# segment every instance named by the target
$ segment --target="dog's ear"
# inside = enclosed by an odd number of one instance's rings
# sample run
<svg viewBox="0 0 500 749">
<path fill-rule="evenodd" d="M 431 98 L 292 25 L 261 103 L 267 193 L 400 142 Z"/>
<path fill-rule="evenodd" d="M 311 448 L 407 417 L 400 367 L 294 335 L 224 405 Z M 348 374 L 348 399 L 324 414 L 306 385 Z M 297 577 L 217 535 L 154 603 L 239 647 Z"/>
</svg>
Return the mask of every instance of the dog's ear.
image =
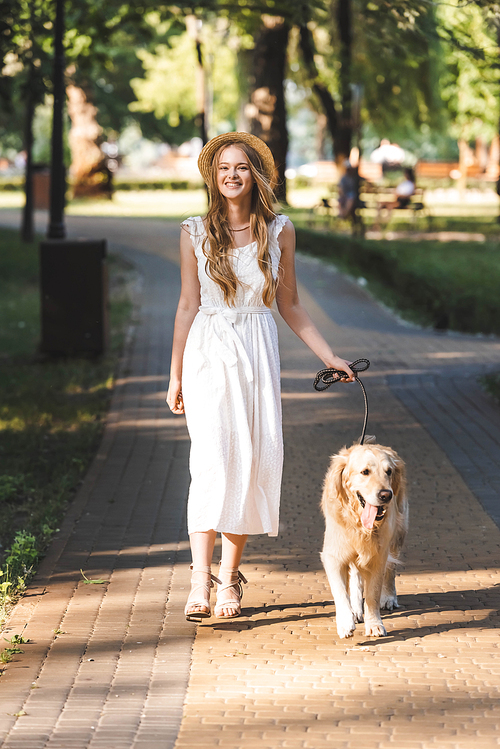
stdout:
<svg viewBox="0 0 500 749">
<path fill-rule="evenodd" d="M 340 452 L 332 457 L 330 467 L 325 477 L 325 493 L 329 500 L 333 500 L 338 497 L 342 502 L 346 501 L 346 496 L 343 481 L 343 473 L 347 463 L 347 451 L 344 447 Z"/>
<path fill-rule="evenodd" d="M 402 459 L 393 451 L 391 451 L 391 460 L 393 467 L 393 474 L 391 483 L 395 499 L 399 510 L 402 511 L 402 506 L 405 494 L 406 484 L 406 474 L 405 465 Z"/>
</svg>

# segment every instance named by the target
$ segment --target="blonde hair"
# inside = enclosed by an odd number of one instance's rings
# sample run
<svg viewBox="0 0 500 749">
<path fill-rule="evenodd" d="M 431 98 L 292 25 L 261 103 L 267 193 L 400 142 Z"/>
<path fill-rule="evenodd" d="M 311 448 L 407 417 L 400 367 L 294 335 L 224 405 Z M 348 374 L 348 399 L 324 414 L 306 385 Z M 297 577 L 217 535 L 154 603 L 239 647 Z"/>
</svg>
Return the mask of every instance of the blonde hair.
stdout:
<svg viewBox="0 0 500 749">
<path fill-rule="evenodd" d="M 277 291 L 278 280 L 273 277 L 271 259 L 268 246 L 268 225 L 275 217 L 273 206 L 275 199 L 271 185 L 266 176 L 260 155 L 250 146 L 242 142 L 221 145 L 213 157 L 208 182 L 210 204 L 205 220 L 206 236 L 202 246 L 206 261 L 206 273 L 222 290 L 226 304 L 233 306 L 239 282 L 231 263 L 234 239 L 229 223 L 227 201 L 220 192 L 217 180 L 219 161 L 222 153 L 230 144 L 238 147 L 246 154 L 254 181 L 251 200 L 250 230 L 257 243 L 258 265 L 264 276 L 263 303 L 269 308 L 272 304 Z"/>
</svg>

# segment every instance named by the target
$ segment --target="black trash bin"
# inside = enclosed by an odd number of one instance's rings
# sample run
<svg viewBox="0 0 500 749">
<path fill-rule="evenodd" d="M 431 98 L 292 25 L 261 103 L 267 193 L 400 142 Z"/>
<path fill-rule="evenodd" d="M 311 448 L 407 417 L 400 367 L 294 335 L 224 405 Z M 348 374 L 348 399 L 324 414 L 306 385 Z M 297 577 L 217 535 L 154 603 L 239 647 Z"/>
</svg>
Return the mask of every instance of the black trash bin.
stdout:
<svg viewBox="0 0 500 749">
<path fill-rule="evenodd" d="M 40 245 L 41 295 L 41 352 L 53 355 L 100 355 L 106 351 L 108 343 L 108 287 L 105 240 L 64 240 L 43 240 Z"/>
</svg>

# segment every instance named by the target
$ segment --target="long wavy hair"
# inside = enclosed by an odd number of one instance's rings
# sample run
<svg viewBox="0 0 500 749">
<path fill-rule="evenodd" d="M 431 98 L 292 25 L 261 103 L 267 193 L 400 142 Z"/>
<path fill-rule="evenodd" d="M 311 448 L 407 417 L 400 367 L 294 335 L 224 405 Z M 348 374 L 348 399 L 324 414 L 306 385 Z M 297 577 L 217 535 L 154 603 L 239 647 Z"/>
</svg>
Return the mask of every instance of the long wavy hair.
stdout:
<svg viewBox="0 0 500 749">
<path fill-rule="evenodd" d="M 246 154 L 254 181 L 252 189 L 250 224 L 251 234 L 257 242 L 259 267 L 264 277 L 263 302 L 267 307 L 271 306 L 276 294 L 278 279 L 273 277 L 271 259 L 268 247 L 268 225 L 275 217 L 273 206 L 275 199 L 270 182 L 266 176 L 260 156 L 251 146 L 241 142 L 222 145 L 213 157 L 208 184 L 210 204 L 205 221 L 206 236 L 202 246 L 206 261 L 206 273 L 222 290 L 226 304 L 233 306 L 239 282 L 231 262 L 233 252 L 234 236 L 229 223 L 227 201 L 218 188 L 217 178 L 220 155 L 230 144 L 238 147 Z"/>
</svg>

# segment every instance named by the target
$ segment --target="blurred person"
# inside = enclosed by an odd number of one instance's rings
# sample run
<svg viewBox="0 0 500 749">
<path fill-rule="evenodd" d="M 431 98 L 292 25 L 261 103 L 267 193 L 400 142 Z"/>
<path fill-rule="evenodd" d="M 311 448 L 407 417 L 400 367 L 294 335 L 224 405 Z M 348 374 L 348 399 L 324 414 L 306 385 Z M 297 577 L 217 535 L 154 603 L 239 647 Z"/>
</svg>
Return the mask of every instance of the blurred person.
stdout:
<svg viewBox="0 0 500 749">
<path fill-rule="evenodd" d="M 416 184 L 415 174 L 412 168 L 408 167 L 404 169 L 404 179 L 395 187 L 395 199 L 391 201 L 379 203 L 377 211 L 377 222 L 379 225 L 383 209 L 387 211 L 387 224 L 392 216 L 392 210 L 405 208 L 409 206 L 411 202 L 411 197 L 415 194 Z"/>
<path fill-rule="evenodd" d="M 287 216 L 274 214 L 271 183 L 274 173 L 274 160 L 268 147 L 259 138 L 245 133 L 227 133 L 210 140 L 202 150 L 197 164 L 209 190 L 210 206 L 206 216 L 189 218 L 182 225 L 180 245 L 182 288 L 175 321 L 170 380 L 166 401 L 174 414 L 185 414 L 191 442 L 190 468 L 191 480 L 188 501 L 188 527 L 192 557 L 191 588 L 185 609 L 187 620 L 198 621 L 211 615 L 210 593 L 215 580 L 218 584 L 214 615 L 223 619 L 240 616 L 243 577 L 238 568 L 249 533 L 277 536 L 283 454 L 280 391 L 280 373 L 277 329 L 270 307 L 276 299 L 278 311 L 293 331 L 328 366 L 347 372 L 349 382 L 354 378 L 347 362 L 335 355 L 299 301 L 295 275 L 295 231 Z M 211 566 L 217 532 L 222 534 L 222 551 L 218 579 L 212 575 Z"/>
<path fill-rule="evenodd" d="M 357 168 L 352 166 L 350 161 L 346 161 L 344 165 L 346 169 L 344 174 L 340 180 L 338 186 L 339 191 L 338 206 L 338 213 L 341 218 L 351 218 L 354 214 L 357 206 L 359 183 L 358 172 Z"/>
</svg>

